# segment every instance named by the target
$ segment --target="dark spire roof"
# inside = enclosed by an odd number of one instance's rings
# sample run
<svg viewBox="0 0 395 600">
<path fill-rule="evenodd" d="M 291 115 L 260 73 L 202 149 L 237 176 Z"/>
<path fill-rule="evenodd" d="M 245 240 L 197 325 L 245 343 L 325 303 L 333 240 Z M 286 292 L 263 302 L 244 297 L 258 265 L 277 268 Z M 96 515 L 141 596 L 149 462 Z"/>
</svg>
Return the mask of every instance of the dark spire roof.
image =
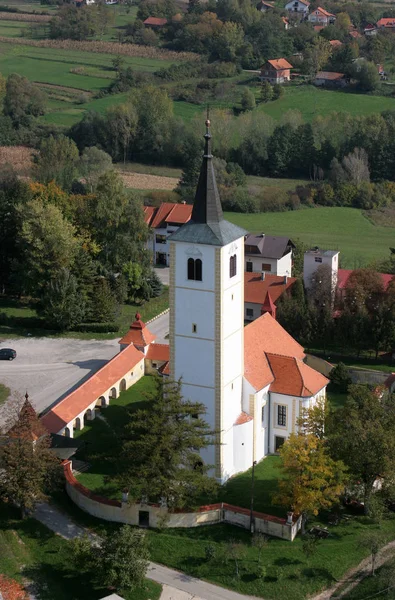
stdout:
<svg viewBox="0 0 395 600">
<path fill-rule="evenodd" d="M 205 145 L 204 155 L 194 201 L 193 209 L 191 217 L 194 223 L 205 223 L 210 224 L 219 223 L 223 218 L 222 208 L 216 181 L 211 151 L 210 120 L 207 118 L 206 122 Z"/>
<path fill-rule="evenodd" d="M 210 121 L 207 113 L 205 140 L 205 147 L 202 164 L 194 201 L 191 219 L 170 236 L 170 241 L 179 241 L 211 245 L 224 246 L 241 237 L 245 236 L 247 232 L 243 229 L 225 220 L 224 220 L 220 198 L 217 186 L 211 151 Z"/>
</svg>

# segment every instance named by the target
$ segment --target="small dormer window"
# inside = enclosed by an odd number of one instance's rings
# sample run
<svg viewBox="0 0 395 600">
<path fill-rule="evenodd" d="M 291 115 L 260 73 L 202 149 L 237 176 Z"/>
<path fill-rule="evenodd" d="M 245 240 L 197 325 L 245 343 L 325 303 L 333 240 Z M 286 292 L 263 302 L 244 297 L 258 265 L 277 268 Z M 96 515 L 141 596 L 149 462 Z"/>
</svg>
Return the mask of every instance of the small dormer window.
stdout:
<svg viewBox="0 0 395 600">
<path fill-rule="evenodd" d="M 187 264 L 187 274 L 188 280 L 191 280 L 202 281 L 202 261 L 201 259 L 197 259 L 189 258 Z"/>
<path fill-rule="evenodd" d="M 236 275 L 237 269 L 237 258 L 236 254 L 230 257 L 230 278 L 234 277 Z"/>
</svg>

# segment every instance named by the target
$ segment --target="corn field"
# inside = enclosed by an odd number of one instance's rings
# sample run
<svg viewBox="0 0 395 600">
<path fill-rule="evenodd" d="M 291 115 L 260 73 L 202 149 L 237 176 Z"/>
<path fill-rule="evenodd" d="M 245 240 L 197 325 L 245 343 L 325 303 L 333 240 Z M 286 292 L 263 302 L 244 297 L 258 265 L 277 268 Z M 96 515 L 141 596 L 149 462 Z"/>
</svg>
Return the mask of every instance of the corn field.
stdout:
<svg viewBox="0 0 395 600">
<path fill-rule="evenodd" d="M 30 46 L 42 48 L 84 51 L 95 53 L 101 53 L 160 60 L 188 61 L 197 60 L 200 58 L 198 54 L 186 52 L 178 52 L 133 44 L 122 44 L 114 42 L 98 41 L 51 40 L 38 40 L 11 38 L 0 36 L 0 42 L 16 45 Z"/>
</svg>

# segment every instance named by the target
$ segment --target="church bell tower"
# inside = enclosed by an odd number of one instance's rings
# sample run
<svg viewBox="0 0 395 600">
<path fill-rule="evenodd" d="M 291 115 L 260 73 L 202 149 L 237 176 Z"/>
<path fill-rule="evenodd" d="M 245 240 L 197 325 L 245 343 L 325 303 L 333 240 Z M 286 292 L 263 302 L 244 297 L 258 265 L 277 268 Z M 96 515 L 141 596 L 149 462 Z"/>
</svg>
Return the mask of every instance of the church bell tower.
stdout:
<svg viewBox="0 0 395 600">
<path fill-rule="evenodd" d="M 205 449 L 201 458 L 208 464 L 214 465 L 213 475 L 222 483 L 235 472 L 234 439 L 234 423 L 241 412 L 244 360 L 244 235 L 248 232 L 224 219 L 216 182 L 211 151 L 210 122 L 207 118 L 204 153 L 190 221 L 179 228 L 170 238 L 170 361 L 171 377 L 176 380 L 182 377 L 182 393 L 185 398 L 205 405 L 207 412 L 204 418 L 212 428 L 218 432 L 219 444 Z"/>
</svg>

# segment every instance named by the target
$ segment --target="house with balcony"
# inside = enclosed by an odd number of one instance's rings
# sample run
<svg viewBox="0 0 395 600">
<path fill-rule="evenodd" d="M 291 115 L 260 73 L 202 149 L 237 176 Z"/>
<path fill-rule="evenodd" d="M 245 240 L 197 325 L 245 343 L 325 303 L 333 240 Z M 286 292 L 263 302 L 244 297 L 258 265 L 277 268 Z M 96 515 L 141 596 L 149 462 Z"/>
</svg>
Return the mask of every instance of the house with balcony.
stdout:
<svg viewBox="0 0 395 600">
<path fill-rule="evenodd" d="M 285 6 L 285 10 L 298 16 L 302 18 L 307 17 L 309 10 L 310 3 L 306 0 L 290 0 Z"/>
<path fill-rule="evenodd" d="M 320 25 L 325 27 L 331 24 L 335 24 L 336 17 L 334 14 L 330 13 L 321 7 L 318 7 L 310 13 L 307 20 L 315 25 Z"/>
<path fill-rule="evenodd" d="M 158 207 L 144 207 L 144 218 L 151 231 L 151 235 L 148 244 L 148 248 L 153 251 L 154 263 L 155 265 L 169 266 L 169 253 L 168 237 L 178 229 L 182 225 L 186 223 L 190 220 L 192 211 L 192 205 L 169 203 L 164 202 Z"/>
</svg>

